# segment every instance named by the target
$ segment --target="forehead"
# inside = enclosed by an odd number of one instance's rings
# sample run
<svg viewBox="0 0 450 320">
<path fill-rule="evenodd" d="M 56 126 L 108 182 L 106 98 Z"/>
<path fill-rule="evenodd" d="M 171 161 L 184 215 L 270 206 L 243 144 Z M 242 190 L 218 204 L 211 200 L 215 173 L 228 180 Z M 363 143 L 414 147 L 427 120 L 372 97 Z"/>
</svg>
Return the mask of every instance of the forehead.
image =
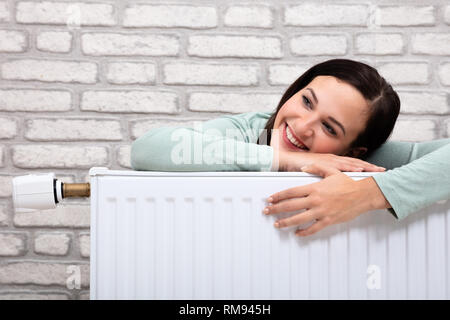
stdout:
<svg viewBox="0 0 450 320">
<path fill-rule="evenodd" d="M 363 95 L 355 88 L 349 84 L 331 76 L 318 76 L 311 81 L 302 91 L 306 91 L 312 94 L 308 88 L 313 90 L 318 100 L 318 111 L 326 115 L 334 118 L 342 124 L 343 124 L 347 131 L 356 131 L 359 133 L 366 121 L 368 114 L 368 104 Z M 355 119 L 361 119 L 361 121 L 355 121 Z"/>
</svg>

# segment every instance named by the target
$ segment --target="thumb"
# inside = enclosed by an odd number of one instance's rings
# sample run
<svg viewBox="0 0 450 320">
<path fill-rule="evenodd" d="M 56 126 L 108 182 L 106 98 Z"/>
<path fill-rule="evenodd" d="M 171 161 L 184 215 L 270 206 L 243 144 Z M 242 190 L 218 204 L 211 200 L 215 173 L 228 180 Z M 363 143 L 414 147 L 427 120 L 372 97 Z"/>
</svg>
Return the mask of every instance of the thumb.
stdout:
<svg viewBox="0 0 450 320">
<path fill-rule="evenodd" d="M 325 178 L 331 175 L 338 173 L 342 172 L 341 171 L 333 167 L 320 164 L 311 164 L 300 168 L 304 172 L 321 176 Z"/>
</svg>

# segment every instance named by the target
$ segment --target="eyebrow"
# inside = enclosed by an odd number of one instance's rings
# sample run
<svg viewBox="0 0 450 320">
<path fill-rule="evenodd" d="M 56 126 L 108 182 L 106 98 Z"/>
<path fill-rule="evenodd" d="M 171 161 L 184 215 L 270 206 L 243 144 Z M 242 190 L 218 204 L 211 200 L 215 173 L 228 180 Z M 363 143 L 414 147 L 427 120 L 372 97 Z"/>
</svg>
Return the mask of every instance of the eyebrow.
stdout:
<svg viewBox="0 0 450 320">
<path fill-rule="evenodd" d="M 340 127 L 344 134 L 345 135 L 346 133 L 344 128 L 342 124 L 332 117 L 329 116 L 328 119 L 334 123 L 338 126 Z M 317 103 L 318 105 L 318 100 L 316 95 L 312 88 L 305 88 L 310 91 L 312 95 L 316 105 Z"/>
</svg>

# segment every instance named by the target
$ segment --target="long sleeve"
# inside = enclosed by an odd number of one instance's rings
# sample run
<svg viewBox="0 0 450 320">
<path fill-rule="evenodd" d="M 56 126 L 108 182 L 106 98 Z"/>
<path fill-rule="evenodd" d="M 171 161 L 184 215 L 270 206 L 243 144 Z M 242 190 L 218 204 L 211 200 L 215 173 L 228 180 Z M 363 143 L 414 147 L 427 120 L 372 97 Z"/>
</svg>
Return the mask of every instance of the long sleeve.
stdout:
<svg viewBox="0 0 450 320">
<path fill-rule="evenodd" d="M 150 130 L 133 142 L 131 149 L 131 165 L 134 170 L 165 171 L 270 171 L 273 159 L 273 148 L 269 146 L 256 144 L 259 135 L 270 115 L 266 113 L 251 112 L 233 116 L 225 116 L 205 122 L 199 122 L 190 127 L 169 127 L 155 128 Z"/>
<path fill-rule="evenodd" d="M 416 143 L 394 141 L 385 143 L 382 147 L 375 151 L 366 161 L 391 169 L 383 173 L 379 173 L 373 176 L 377 184 L 393 208 L 388 210 L 398 219 L 403 219 L 410 214 L 428 206 L 440 200 L 450 199 L 450 139 L 440 139 L 435 141 Z"/>
</svg>

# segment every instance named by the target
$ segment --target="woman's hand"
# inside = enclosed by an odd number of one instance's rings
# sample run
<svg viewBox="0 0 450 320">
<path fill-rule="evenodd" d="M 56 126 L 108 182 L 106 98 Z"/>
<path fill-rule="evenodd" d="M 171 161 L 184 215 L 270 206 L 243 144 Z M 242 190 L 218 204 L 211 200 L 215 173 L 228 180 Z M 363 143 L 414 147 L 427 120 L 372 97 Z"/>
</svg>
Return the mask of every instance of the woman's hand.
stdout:
<svg viewBox="0 0 450 320">
<path fill-rule="evenodd" d="M 355 171 L 365 171 L 376 172 L 385 171 L 385 168 L 379 167 L 375 165 L 359 159 L 350 157 L 342 156 L 326 153 L 299 152 L 279 150 L 280 149 L 274 149 L 274 163 L 278 164 L 278 171 L 302 171 L 301 168 L 312 164 L 322 165 L 334 168 L 338 170 L 350 172 Z"/>
<path fill-rule="evenodd" d="M 302 169 L 303 171 L 324 177 L 321 181 L 307 185 L 292 188 L 273 194 L 268 198 L 268 202 L 272 203 L 262 211 L 266 214 L 275 214 L 283 212 L 292 212 L 305 209 L 307 210 L 284 219 L 279 220 L 275 222 L 275 227 L 279 228 L 302 225 L 315 220 L 316 222 L 305 229 L 296 231 L 296 235 L 301 236 L 305 236 L 313 234 L 329 225 L 345 222 L 353 219 L 365 212 L 372 210 L 390 208 L 390 204 L 386 199 L 373 178 L 371 177 L 356 181 L 346 175 L 335 168 L 318 164 L 314 164 Z"/>
</svg>

